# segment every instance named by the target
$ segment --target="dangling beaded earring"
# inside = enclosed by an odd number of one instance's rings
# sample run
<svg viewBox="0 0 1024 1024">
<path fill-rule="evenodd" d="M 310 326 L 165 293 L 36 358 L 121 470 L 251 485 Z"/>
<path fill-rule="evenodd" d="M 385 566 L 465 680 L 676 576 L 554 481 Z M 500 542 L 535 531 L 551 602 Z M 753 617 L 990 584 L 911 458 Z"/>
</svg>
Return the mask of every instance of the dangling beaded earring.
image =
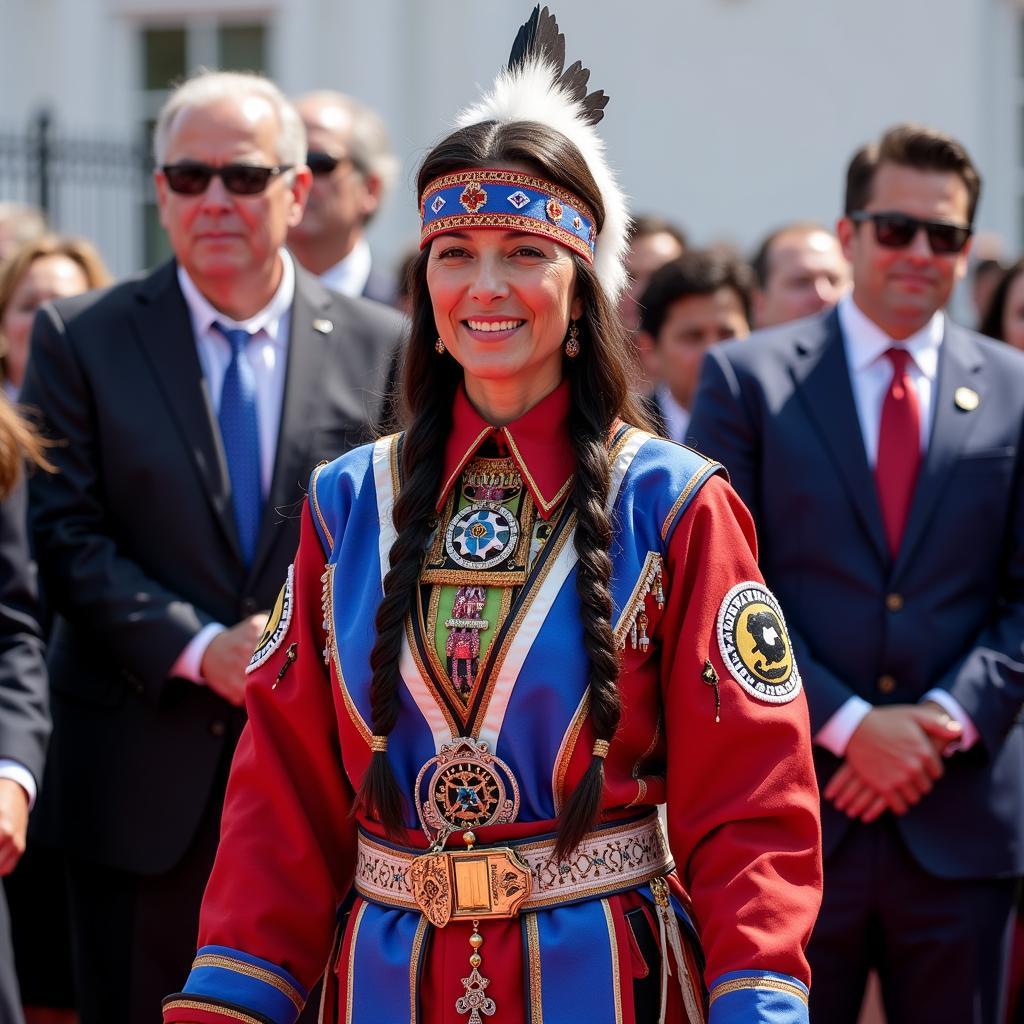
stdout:
<svg viewBox="0 0 1024 1024">
<path fill-rule="evenodd" d="M 566 356 L 571 359 L 577 357 L 580 351 L 579 332 L 577 323 L 574 319 L 570 324 L 568 335 L 565 342 L 564 349 Z"/>
<path fill-rule="evenodd" d="M 445 353 L 446 349 L 444 343 L 440 337 L 438 337 L 435 343 L 435 351 L 440 355 Z"/>
</svg>

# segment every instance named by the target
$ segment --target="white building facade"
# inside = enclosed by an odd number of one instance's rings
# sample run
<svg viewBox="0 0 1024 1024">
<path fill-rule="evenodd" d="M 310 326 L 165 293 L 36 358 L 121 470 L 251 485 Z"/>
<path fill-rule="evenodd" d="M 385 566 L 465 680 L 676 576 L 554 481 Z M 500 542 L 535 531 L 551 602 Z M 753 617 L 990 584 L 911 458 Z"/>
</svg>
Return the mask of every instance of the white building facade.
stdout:
<svg viewBox="0 0 1024 1024">
<path fill-rule="evenodd" d="M 580 57 L 593 69 L 592 83 L 613 97 L 601 130 L 636 211 L 662 214 L 680 222 L 697 244 L 726 239 L 747 250 L 769 229 L 792 218 L 813 218 L 831 224 L 841 210 L 844 168 L 854 148 L 896 121 L 917 120 L 944 129 L 965 142 L 986 178 L 977 227 L 1002 237 L 1008 257 L 1024 248 L 1024 3 L 1013 0 L 706 0 L 558 0 L 554 8 L 568 39 L 568 58 Z M 531 4 L 488 0 L 0 0 L 0 200 L 38 198 L 37 136 L 22 154 L 19 140 L 40 110 L 51 111 L 56 181 L 49 198 L 57 228 L 92 236 L 118 274 L 137 270 L 166 252 L 137 159 L 168 82 L 199 66 L 262 69 L 292 95 L 314 88 L 337 88 L 362 98 L 383 113 L 404 168 L 398 187 L 373 227 L 372 240 L 381 258 L 392 262 L 416 237 L 415 166 L 458 108 L 494 76 Z"/>
</svg>

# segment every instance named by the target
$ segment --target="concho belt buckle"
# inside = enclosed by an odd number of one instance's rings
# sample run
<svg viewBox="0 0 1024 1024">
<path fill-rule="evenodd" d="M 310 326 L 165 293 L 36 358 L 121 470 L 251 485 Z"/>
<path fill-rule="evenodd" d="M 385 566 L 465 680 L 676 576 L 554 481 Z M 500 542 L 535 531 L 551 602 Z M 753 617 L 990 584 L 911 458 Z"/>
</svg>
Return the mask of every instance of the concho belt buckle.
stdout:
<svg viewBox="0 0 1024 1024">
<path fill-rule="evenodd" d="M 442 927 L 453 919 L 470 919 L 477 920 L 515 917 L 530 894 L 532 881 L 530 870 L 513 849 L 506 847 L 430 853 L 417 857 L 411 865 L 409 877 L 413 896 L 422 913 L 436 927 Z"/>
<path fill-rule="evenodd" d="M 408 876 L 416 904 L 431 923 L 440 928 L 452 918 L 484 919 L 513 917 L 528 897 L 532 880 L 528 867 L 510 847 L 471 849 L 476 840 L 471 829 L 515 821 L 519 806 L 519 789 L 511 769 L 481 742 L 463 737 L 442 746 L 440 752 L 422 767 L 416 779 L 417 809 L 423 831 L 432 844 L 431 851 L 414 859 Z M 448 837 L 460 830 L 470 850 L 443 851 Z"/>
</svg>

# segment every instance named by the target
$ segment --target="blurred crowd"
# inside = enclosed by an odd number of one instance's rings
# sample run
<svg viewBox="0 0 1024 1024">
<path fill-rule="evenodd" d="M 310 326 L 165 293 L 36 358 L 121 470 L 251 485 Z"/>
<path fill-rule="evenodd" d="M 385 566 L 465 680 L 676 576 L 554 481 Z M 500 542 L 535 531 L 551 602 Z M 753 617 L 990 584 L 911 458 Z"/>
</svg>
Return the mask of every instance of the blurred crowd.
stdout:
<svg viewBox="0 0 1024 1024">
<path fill-rule="evenodd" d="M 253 129 L 242 116 L 248 84 L 232 80 L 216 95 L 173 93 L 155 139 L 159 209 L 177 261 L 93 299 L 79 297 L 114 283 L 92 243 L 56 233 L 36 209 L 0 203 L 0 372 L 5 396 L 35 425 L 41 408 L 48 430 L 31 479 L 34 556 L 40 568 L 39 634 L 47 639 L 55 726 L 44 777 L 41 760 L 0 748 L 0 829 L 19 993 L 0 1006 L 0 1021 L 51 1024 L 158 1020 L 137 1007 L 170 988 L 158 969 L 149 980 L 139 952 L 153 942 L 155 961 L 181 959 L 178 981 L 187 973 L 204 870 L 208 870 L 228 761 L 239 727 L 245 664 L 263 629 L 295 536 L 288 533 L 277 550 L 268 530 L 287 492 L 280 483 L 394 422 L 396 410 L 385 400 L 371 410 L 354 394 L 385 394 L 396 373 L 402 313 L 408 315 L 415 244 L 395 268 L 375 253 L 366 231 L 404 173 L 375 110 L 353 97 L 323 90 L 285 101 L 258 93 L 271 113 Z M 691 421 L 706 354 L 714 345 L 826 312 L 851 293 L 849 248 L 830 226 L 806 219 L 776 224 L 749 254 L 714 240 L 693 241 L 676 218 L 646 211 L 639 195 L 627 259 L 629 285 L 618 310 L 636 353 L 636 384 L 656 428 L 672 440 L 694 444 Z M 974 330 L 1024 351 L 1024 263 L 989 239 L 968 270 Z M 199 355 L 162 365 L 156 347 L 141 357 L 128 342 L 148 332 L 170 345 L 173 326 Z M 223 509 L 226 475 L 237 489 L 233 459 L 249 459 L 254 500 L 250 515 Z M 239 333 L 267 339 L 252 381 L 227 343 Z M 224 539 L 196 522 L 215 510 L 236 532 L 222 573 L 211 550 Z M 231 387 L 240 397 L 232 412 L 260 438 L 261 450 L 247 452 L 224 417 Z M 329 346 L 323 363 L 297 368 L 303 332 Z M 164 800 L 156 777 L 170 762 L 189 785 Z M 196 464 L 169 452 L 175 430 L 189 438 Z M 132 375 L 150 358 L 164 390 Z M 204 219 L 236 234 L 230 244 L 203 228 Z M 245 172 L 248 164 L 274 169 L 263 180 Z M 149 832 L 153 845 L 119 836 L 131 831 Z M 245 404 L 247 389 L 273 411 Z M 1013 997 L 1006 1020 L 1024 1021 Z M 141 550 L 146 536 L 160 554 Z"/>
</svg>

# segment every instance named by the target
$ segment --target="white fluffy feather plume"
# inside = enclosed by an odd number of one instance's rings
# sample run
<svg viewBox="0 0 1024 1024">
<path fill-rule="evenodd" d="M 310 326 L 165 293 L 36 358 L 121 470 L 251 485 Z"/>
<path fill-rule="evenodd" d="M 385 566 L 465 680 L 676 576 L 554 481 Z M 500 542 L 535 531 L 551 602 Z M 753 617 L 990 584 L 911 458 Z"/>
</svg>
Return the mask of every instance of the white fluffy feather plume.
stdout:
<svg viewBox="0 0 1024 1024">
<path fill-rule="evenodd" d="M 604 223 L 596 239 L 594 268 L 609 300 L 615 303 L 626 284 L 627 277 L 624 265 L 629 221 L 626 197 L 607 162 L 604 143 L 593 126 L 588 122 L 582 102 L 573 98 L 558 82 L 561 69 L 557 69 L 543 57 L 531 59 L 519 67 L 500 73 L 491 89 L 476 103 L 460 112 L 456 117 L 455 126 L 461 128 L 486 121 L 508 122 L 529 121 L 542 123 L 559 132 L 576 145 L 586 162 L 602 196 L 605 210 Z"/>
</svg>

